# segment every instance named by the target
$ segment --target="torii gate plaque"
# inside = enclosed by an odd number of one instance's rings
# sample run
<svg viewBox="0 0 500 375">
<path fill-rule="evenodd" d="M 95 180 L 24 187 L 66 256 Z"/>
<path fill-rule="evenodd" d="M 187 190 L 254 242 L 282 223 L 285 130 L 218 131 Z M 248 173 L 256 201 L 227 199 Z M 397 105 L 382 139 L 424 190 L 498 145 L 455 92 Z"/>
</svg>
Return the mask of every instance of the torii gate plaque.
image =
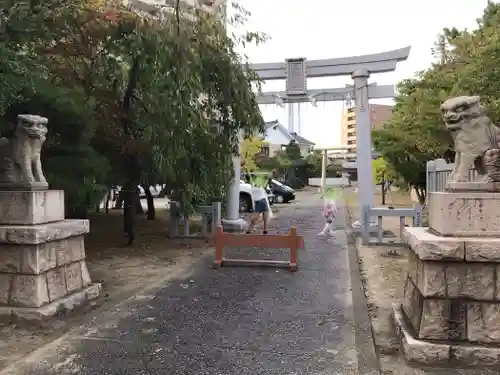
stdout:
<svg viewBox="0 0 500 375">
<path fill-rule="evenodd" d="M 259 97 L 259 104 L 274 104 L 277 98 L 283 103 L 296 103 L 312 101 L 326 101 L 345 100 L 349 95 L 353 94 L 355 100 L 357 145 L 356 150 L 359 190 L 358 198 L 360 209 L 364 206 L 373 206 L 372 148 L 370 118 L 368 111 L 369 99 L 393 98 L 394 94 L 394 85 L 379 86 L 368 83 L 369 74 L 383 73 L 395 71 L 398 62 L 407 60 L 411 47 L 406 47 L 401 49 L 375 54 L 342 58 L 308 61 L 304 58 L 288 59 L 283 63 L 250 64 L 250 68 L 256 72 L 262 80 L 270 80 L 287 79 L 286 92 L 270 92 L 262 93 Z M 351 75 L 355 85 L 339 88 L 316 90 L 307 90 L 307 78 L 322 77 Z"/>
</svg>

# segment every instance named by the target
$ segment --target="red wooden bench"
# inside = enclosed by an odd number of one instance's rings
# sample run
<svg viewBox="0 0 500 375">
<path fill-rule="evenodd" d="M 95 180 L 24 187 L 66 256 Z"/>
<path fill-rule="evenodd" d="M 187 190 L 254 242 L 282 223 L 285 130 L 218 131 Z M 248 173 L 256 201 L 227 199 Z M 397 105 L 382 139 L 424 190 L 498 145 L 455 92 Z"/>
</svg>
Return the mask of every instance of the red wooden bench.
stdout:
<svg viewBox="0 0 500 375">
<path fill-rule="evenodd" d="M 297 231 L 296 227 L 292 227 L 289 234 L 281 235 L 270 234 L 262 235 L 258 235 L 235 233 L 228 233 L 223 231 L 222 226 L 217 226 L 215 233 L 216 258 L 213 264 L 214 268 L 219 268 L 224 265 L 245 265 L 268 266 L 286 267 L 293 272 L 297 270 L 297 249 L 304 249 L 304 241 L 302 236 L 297 235 Z M 242 247 L 275 248 L 290 248 L 290 261 L 269 260 L 237 259 L 224 257 L 224 248 L 229 246 Z"/>
</svg>

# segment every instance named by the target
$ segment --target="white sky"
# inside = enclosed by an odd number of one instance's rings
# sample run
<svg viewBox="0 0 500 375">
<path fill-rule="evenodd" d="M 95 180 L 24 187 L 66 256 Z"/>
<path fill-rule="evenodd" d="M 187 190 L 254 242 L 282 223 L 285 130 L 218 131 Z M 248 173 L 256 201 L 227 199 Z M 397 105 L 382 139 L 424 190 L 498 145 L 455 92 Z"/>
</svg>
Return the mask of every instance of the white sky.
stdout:
<svg viewBox="0 0 500 375">
<path fill-rule="evenodd" d="M 488 0 L 421 0 L 417 1 L 403 0 L 306 0 L 241 0 L 241 5 L 252 13 L 250 21 L 243 27 L 248 30 L 264 32 L 271 38 L 266 44 L 257 47 L 252 46 L 240 51 L 248 55 L 252 63 L 271 62 L 280 62 L 293 57 L 305 57 L 309 59 L 321 59 L 359 55 L 382 52 L 408 46 L 412 47 L 408 61 L 398 64 L 397 72 L 375 75 L 369 80 L 381 84 L 394 84 L 403 79 L 411 76 L 417 71 L 427 68 L 432 61 L 431 49 L 436 38 L 444 27 L 474 28 Z M 316 143 L 320 147 L 339 145 L 342 102 L 320 102 L 317 108 L 308 103 L 301 104 L 300 134 Z M 314 89 L 342 87 L 347 83 L 352 83 L 349 77 L 308 79 L 308 88 Z M 284 125 L 289 126 L 286 110 L 273 105 L 260 106 L 266 121 L 277 119 Z M 285 81 L 271 81 L 264 85 L 264 91 L 285 90 Z"/>
</svg>

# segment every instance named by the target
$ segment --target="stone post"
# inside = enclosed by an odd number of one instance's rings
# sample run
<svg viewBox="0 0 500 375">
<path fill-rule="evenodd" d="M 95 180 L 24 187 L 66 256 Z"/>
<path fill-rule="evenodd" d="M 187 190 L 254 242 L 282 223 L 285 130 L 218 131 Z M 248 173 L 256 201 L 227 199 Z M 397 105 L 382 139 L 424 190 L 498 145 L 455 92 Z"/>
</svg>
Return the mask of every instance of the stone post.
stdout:
<svg viewBox="0 0 500 375">
<path fill-rule="evenodd" d="M 374 196 L 372 165 L 372 151 L 371 128 L 369 111 L 368 88 L 368 84 L 369 72 L 365 69 L 358 69 L 351 74 L 354 81 L 355 99 L 356 129 L 356 162 L 358 177 L 358 201 L 361 212 L 359 217 L 362 217 L 363 211 L 362 207 L 373 208 L 373 194 Z"/>
<path fill-rule="evenodd" d="M 321 177 L 321 192 L 324 193 L 325 191 L 326 183 L 326 179 L 327 159 L 327 149 L 323 150 L 322 158 Z"/>
<path fill-rule="evenodd" d="M 234 171 L 234 176 L 230 184 L 227 196 L 227 204 L 226 217 L 222 221 L 222 225 L 225 232 L 242 232 L 247 226 L 246 221 L 240 217 L 239 212 L 240 179 L 241 171 L 241 161 L 239 153 L 241 152 L 241 132 L 240 134 L 238 144 L 238 155 L 233 155 L 232 160 Z"/>
<path fill-rule="evenodd" d="M 31 320 L 39 320 L 73 308 L 99 295 L 101 284 L 91 282 L 85 258 L 84 235 L 89 232 L 89 220 L 65 220 L 64 192 L 60 190 L 48 190 L 39 157 L 39 152 L 45 140 L 47 119 L 38 116 L 20 115 L 14 138 L 8 139 L 3 138 L 0 143 L 2 157 L 0 170 L 4 171 L 0 177 L 0 316 Z M 25 168 L 18 161 L 20 157 L 32 161 L 31 169 Z"/>
<path fill-rule="evenodd" d="M 289 102 L 288 105 L 288 131 L 290 132 L 294 132 L 295 119 L 294 112 L 294 104 L 293 102 Z"/>
</svg>

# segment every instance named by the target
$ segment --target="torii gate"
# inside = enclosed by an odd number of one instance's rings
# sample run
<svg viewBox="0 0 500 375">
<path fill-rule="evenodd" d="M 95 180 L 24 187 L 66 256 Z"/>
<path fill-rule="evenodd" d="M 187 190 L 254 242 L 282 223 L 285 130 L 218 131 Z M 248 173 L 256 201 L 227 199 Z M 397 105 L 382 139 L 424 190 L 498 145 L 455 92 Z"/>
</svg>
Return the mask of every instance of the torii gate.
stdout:
<svg viewBox="0 0 500 375">
<path fill-rule="evenodd" d="M 321 183 L 320 190 L 323 194 L 325 192 L 326 182 L 326 173 L 328 161 L 328 151 L 347 151 L 349 147 L 343 146 L 339 147 L 332 147 L 316 148 L 314 149 L 322 152 L 321 180 Z"/>
<path fill-rule="evenodd" d="M 353 93 L 355 103 L 357 144 L 356 151 L 359 188 L 358 200 L 360 209 L 365 206 L 373 207 L 372 147 L 370 119 L 369 112 L 369 99 L 393 98 L 395 90 L 393 85 L 378 86 L 373 84 L 369 85 L 368 80 L 371 74 L 384 73 L 395 71 L 398 62 L 406 61 L 409 55 L 411 47 L 406 47 L 397 50 L 367 55 L 330 59 L 308 61 L 304 58 L 287 59 L 283 62 L 251 64 L 250 68 L 255 71 L 262 80 L 275 80 L 286 79 L 286 91 L 261 93 L 258 99 L 259 104 L 292 103 L 326 101 L 346 100 Z M 240 230 L 246 223 L 239 216 L 239 186 L 240 164 L 239 158 L 234 158 L 234 165 L 235 177 L 232 182 L 228 195 L 227 219 L 222 220 L 228 230 Z M 354 85 L 340 88 L 313 90 L 307 90 L 307 78 L 343 76 L 350 75 L 354 81 Z"/>
</svg>

